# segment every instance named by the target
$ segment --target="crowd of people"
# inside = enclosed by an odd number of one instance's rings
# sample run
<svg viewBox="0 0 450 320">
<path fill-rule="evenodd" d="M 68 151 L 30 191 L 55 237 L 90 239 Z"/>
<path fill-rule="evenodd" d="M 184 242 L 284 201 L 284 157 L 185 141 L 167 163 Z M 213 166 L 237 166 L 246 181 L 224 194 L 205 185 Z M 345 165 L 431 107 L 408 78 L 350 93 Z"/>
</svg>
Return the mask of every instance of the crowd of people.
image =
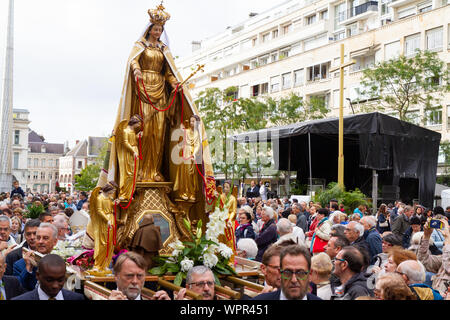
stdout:
<svg viewBox="0 0 450 320">
<path fill-rule="evenodd" d="M 324 300 L 386 299 L 393 300 L 431 300 L 450 299 L 449 289 L 450 283 L 450 234 L 448 220 L 450 216 L 450 206 L 444 210 L 440 205 L 432 209 L 426 208 L 417 203 L 407 205 L 400 200 L 387 204 L 381 204 L 375 214 L 365 205 L 361 205 L 350 212 L 335 199 L 324 205 L 312 201 L 308 203 L 294 199 L 264 198 L 259 193 L 256 185 L 253 180 L 244 197 L 238 199 L 238 212 L 236 225 L 237 255 L 263 263 L 261 269 L 266 278 L 266 291 L 282 288 L 284 268 L 279 259 L 284 246 L 294 244 L 306 248 L 311 258 L 308 269 L 303 270 L 309 274 L 309 291 Z"/>
<path fill-rule="evenodd" d="M 408 205 L 398 201 L 392 204 L 382 204 L 374 215 L 367 206 L 360 206 L 350 212 L 334 198 L 324 206 L 312 201 L 308 203 L 294 199 L 262 197 L 253 181 L 245 196 L 239 198 L 235 225 L 236 255 L 260 263 L 260 271 L 264 278 L 264 288 L 253 300 L 356 300 L 371 299 L 394 300 L 450 300 L 450 233 L 448 221 L 450 208 L 436 207 L 430 210 L 418 204 Z M 65 260 L 52 253 L 57 244 L 86 227 L 89 217 L 89 194 L 84 192 L 68 194 L 63 192 L 39 195 L 25 194 L 16 183 L 11 193 L 0 195 L 0 300 L 74 300 L 85 299 L 83 294 L 64 290 L 65 276 Z M 108 299 L 114 300 L 130 300 L 141 299 L 149 264 L 148 259 L 138 252 L 128 251 L 114 258 L 112 264 L 116 285 Z M 151 300 L 185 300 L 187 289 L 201 296 L 205 300 L 216 299 L 214 273 L 206 266 L 195 266 L 188 272 L 184 287 L 178 292 L 156 291 Z M 42 205 L 44 211 L 35 219 L 29 218 L 30 206 Z M 35 252 L 43 255 L 38 264 L 34 258 Z M 241 299 L 251 299 L 244 295 Z"/>
</svg>

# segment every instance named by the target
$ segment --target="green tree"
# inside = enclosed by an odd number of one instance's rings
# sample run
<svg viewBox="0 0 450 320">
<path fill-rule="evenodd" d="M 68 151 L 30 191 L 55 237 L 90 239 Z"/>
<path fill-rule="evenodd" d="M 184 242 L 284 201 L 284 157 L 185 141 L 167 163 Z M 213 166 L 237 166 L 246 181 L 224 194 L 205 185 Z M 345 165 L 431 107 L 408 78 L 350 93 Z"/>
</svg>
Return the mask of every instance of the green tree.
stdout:
<svg viewBox="0 0 450 320">
<path fill-rule="evenodd" d="M 90 191 L 96 187 L 98 180 L 101 168 L 98 164 L 90 164 L 92 165 L 87 165 L 80 173 L 80 174 L 75 176 L 75 187 L 77 190 L 84 191 Z"/>
<path fill-rule="evenodd" d="M 437 177 L 437 183 L 442 184 L 448 186 L 450 186 L 450 169 L 449 171 L 450 165 L 450 141 L 446 140 L 442 141 L 441 140 L 440 146 L 445 159 L 444 163 L 445 167 L 443 174 Z"/>
<path fill-rule="evenodd" d="M 102 145 L 99 149 L 94 151 L 98 151 L 98 155 L 92 164 L 86 166 L 79 174 L 74 176 L 75 182 L 74 186 L 77 190 L 84 191 L 90 191 L 96 187 L 100 173 L 106 157 L 107 157 L 109 144 L 106 137 Z"/>
<path fill-rule="evenodd" d="M 449 72 L 445 67 L 445 63 L 437 57 L 437 53 L 426 51 L 418 51 L 416 55 L 412 57 L 406 57 L 402 55 L 397 58 L 377 63 L 374 68 L 364 69 L 361 83 L 363 87 L 359 92 L 359 95 L 365 96 L 368 101 L 373 101 L 363 105 L 363 111 L 367 111 L 375 109 L 382 111 L 386 109 L 397 111 L 400 120 L 409 121 L 413 121 L 417 116 L 408 116 L 407 112 L 411 107 L 418 106 L 423 106 L 425 110 L 433 110 L 431 109 L 442 107 L 440 103 L 443 94 L 450 91 Z M 425 122 L 426 116 L 420 120 Z"/>
</svg>

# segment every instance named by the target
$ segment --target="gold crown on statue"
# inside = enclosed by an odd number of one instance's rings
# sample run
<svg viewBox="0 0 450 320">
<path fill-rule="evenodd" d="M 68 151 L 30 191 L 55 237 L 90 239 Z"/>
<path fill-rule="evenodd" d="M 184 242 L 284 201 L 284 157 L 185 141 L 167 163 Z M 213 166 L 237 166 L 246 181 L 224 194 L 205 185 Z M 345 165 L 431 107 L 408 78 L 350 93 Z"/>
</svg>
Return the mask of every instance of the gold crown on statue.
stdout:
<svg viewBox="0 0 450 320">
<path fill-rule="evenodd" d="M 161 2 L 161 4 L 155 9 L 149 9 L 148 11 L 148 15 L 149 13 L 151 23 L 163 26 L 164 26 L 165 22 L 171 18 L 170 14 L 164 11 L 165 7 L 163 6 L 163 2 Z"/>
</svg>

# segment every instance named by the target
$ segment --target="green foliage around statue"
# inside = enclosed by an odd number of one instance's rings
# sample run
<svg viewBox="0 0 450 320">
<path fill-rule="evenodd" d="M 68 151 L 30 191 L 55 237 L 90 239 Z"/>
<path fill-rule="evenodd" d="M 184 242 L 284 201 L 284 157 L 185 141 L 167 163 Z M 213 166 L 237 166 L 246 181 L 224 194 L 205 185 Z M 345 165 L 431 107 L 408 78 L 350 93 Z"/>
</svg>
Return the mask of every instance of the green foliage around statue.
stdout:
<svg viewBox="0 0 450 320">
<path fill-rule="evenodd" d="M 315 202 L 318 202 L 324 207 L 329 205 L 331 199 L 336 199 L 340 203 L 344 204 L 345 211 L 351 213 L 360 205 L 370 205 L 367 200 L 367 196 L 361 192 L 358 188 L 352 191 L 346 191 L 345 188 L 341 188 L 336 182 L 331 182 L 325 190 L 317 192 L 314 199 Z"/>
<path fill-rule="evenodd" d="M 183 221 L 186 228 L 190 232 L 190 237 L 189 241 L 182 242 L 178 240 L 168 245 L 174 250 L 170 257 L 160 256 L 152 258 L 160 265 L 151 269 L 150 272 L 153 275 L 161 276 L 168 273 L 175 274 L 174 284 L 180 286 L 186 277 L 189 270 L 193 267 L 199 265 L 204 265 L 209 267 L 212 271 L 215 278 L 216 284 L 220 284 L 218 277 L 220 275 L 237 275 L 236 271 L 229 265 L 230 258 L 232 254 L 232 250 L 225 245 L 211 240 L 207 240 L 206 235 L 202 233 L 202 221 L 199 220 L 194 233 L 189 222 L 185 218 Z"/>
</svg>

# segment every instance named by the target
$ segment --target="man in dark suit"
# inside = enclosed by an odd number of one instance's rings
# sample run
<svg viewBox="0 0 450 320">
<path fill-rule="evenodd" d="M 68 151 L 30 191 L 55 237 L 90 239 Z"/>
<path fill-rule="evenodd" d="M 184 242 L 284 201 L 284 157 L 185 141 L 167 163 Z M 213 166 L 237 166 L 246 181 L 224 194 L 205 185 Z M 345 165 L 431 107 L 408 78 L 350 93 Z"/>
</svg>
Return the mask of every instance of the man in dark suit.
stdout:
<svg viewBox="0 0 450 320">
<path fill-rule="evenodd" d="M 251 182 L 251 186 L 247 189 L 246 196 L 248 198 L 256 198 L 260 196 L 259 192 L 259 188 L 256 184 L 255 181 L 252 180 Z"/>
<path fill-rule="evenodd" d="M 24 230 L 25 242 L 21 247 L 14 250 L 7 255 L 6 260 L 7 267 L 6 268 L 5 274 L 10 276 L 13 275 L 13 267 L 14 263 L 22 259 L 23 257 L 22 252 L 22 248 L 23 247 L 28 248 L 32 250 L 36 250 L 36 231 L 40 224 L 40 219 L 33 219 L 28 221 L 25 225 Z"/>
<path fill-rule="evenodd" d="M 4 275 L 6 267 L 5 258 L 0 252 L 0 300 L 9 300 L 24 293 L 25 291 L 16 277 L 12 276 Z"/>
<path fill-rule="evenodd" d="M 60 256 L 53 254 L 48 254 L 40 260 L 36 274 L 39 284 L 38 288 L 16 297 L 11 300 L 84 300 L 84 296 L 80 294 L 63 289 L 65 281 L 66 269 L 64 260 Z"/>
<path fill-rule="evenodd" d="M 321 300 L 320 298 L 312 294 L 308 293 L 311 262 L 311 256 L 309 251 L 306 247 L 295 244 L 286 247 L 280 252 L 280 258 L 281 288 L 277 291 L 266 293 L 257 296 L 252 300 Z"/>
</svg>

